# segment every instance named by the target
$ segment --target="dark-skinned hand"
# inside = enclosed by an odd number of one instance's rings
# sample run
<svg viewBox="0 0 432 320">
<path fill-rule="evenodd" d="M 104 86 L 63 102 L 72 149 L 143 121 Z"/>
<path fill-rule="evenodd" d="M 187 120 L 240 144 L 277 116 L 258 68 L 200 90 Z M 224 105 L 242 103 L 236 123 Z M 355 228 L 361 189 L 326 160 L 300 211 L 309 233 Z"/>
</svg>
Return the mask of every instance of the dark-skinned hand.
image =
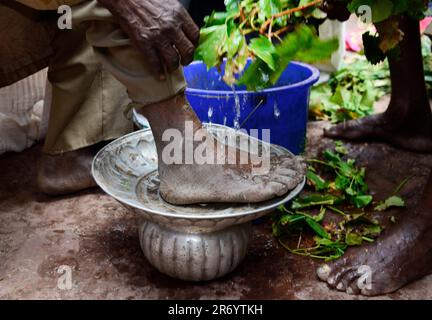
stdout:
<svg viewBox="0 0 432 320">
<path fill-rule="evenodd" d="M 144 54 L 150 68 L 155 77 L 161 80 L 165 80 L 165 67 L 168 72 L 174 72 L 181 64 L 186 65 L 192 62 L 195 49 L 198 44 L 199 38 L 199 29 L 194 22 L 185 9 L 178 0 L 98 0 L 99 3 L 110 11 L 117 20 L 121 28 L 130 38 L 134 46 Z"/>
</svg>

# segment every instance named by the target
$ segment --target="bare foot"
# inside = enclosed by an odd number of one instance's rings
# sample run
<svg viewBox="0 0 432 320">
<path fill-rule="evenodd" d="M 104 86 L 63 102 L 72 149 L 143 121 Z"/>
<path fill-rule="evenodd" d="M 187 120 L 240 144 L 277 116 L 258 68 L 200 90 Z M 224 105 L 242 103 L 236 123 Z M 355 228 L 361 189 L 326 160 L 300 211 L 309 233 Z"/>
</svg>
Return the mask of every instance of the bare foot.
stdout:
<svg viewBox="0 0 432 320">
<path fill-rule="evenodd" d="M 405 285 L 426 275 L 432 273 L 432 174 L 420 205 L 415 213 L 407 216 L 394 227 L 387 232 L 373 244 L 356 248 L 349 251 L 345 257 L 333 263 L 321 266 L 317 271 L 318 277 L 332 288 L 352 294 L 360 294 L 368 296 L 375 296 L 393 292 Z M 362 273 L 361 266 L 365 266 L 370 269 L 370 284 L 360 278 Z"/>
<path fill-rule="evenodd" d="M 305 177 L 306 166 L 299 158 L 287 156 L 281 157 L 272 157 L 269 162 L 268 172 L 263 174 L 253 171 L 252 159 L 245 164 L 240 164 L 238 160 L 245 156 L 249 156 L 247 152 L 236 150 L 230 153 L 231 148 L 222 147 L 217 154 L 215 164 L 166 165 L 162 160 L 159 165 L 159 170 L 161 182 L 160 191 L 164 199 L 168 202 L 179 205 L 197 203 L 215 203 L 219 202 L 242 203 L 249 203 L 265 201 L 283 195 L 297 187 Z M 215 144 L 215 139 L 209 135 L 206 144 Z"/>
<path fill-rule="evenodd" d="M 91 174 L 91 164 L 96 151 L 94 146 L 58 155 L 50 155 L 44 154 L 41 159 L 38 168 L 38 172 L 37 181 L 39 190 L 48 195 L 63 195 L 72 193 L 96 186 Z"/>
<path fill-rule="evenodd" d="M 361 119 L 345 122 L 332 127 L 328 130 L 325 130 L 324 135 L 331 138 L 354 140 L 366 140 L 383 141 L 398 147 L 417 152 L 432 152 L 432 122 L 430 115 L 426 114 L 426 118 L 416 120 L 410 123 L 409 119 L 401 119 L 403 122 L 388 119 L 385 113 L 366 117 Z"/>
<path fill-rule="evenodd" d="M 240 162 L 241 156 L 250 156 L 243 151 L 236 150 L 230 153 L 231 149 L 223 147 L 219 149 L 215 147 L 215 138 L 203 129 L 201 124 L 183 94 L 168 100 L 142 108 L 139 112 L 149 120 L 155 138 L 159 160 L 159 175 L 161 182 L 160 191 L 162 196 L 167 202 L 177 205 L 200 203 L 219 203 L 223 202 L 238 203 L 251 203 L 265 201 L 285 194 L 296 187 L 304 178 L 306 167 L 300 158 L 287 156 L 269 159 L 269 170 L 264 174 L 257 174 L 253 169 L 253 161 Z M 163 152 L 168 143 L 163 141 L 162 136 L 167 129 L 175 129 L 181 131 L 182 138 L 188 140 L 185 134 L 185 122 L 193 123 L 193 132 L 199 131 L 204 132 L 202 141 L 211 149 L 213 147 L 217 150 L 214 164 L 199 164 L 194 161 L 190 164 L 168 164 L 164 161 Z M 233 161 L 230 154 L 236 156 Z M 198 147 L 195 142 L 194 148 Z M 220 157 L 224 157 L 222 162 Z"/>
</svg>

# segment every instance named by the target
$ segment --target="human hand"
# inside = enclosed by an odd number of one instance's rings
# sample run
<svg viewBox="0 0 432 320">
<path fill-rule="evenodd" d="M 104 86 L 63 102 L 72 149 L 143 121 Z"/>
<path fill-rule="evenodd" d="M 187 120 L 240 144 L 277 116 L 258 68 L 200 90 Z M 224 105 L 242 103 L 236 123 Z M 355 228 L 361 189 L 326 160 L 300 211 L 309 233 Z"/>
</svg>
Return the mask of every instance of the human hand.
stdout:
<svg viewBox="0 0 432 320">
<path fill-rule="evenodd" d="M 199 38 L 199 29 L 194 22 L 185 9 L 178 0 L 98 0 L 98 2 L 112 12 L 118 21 L 119 25 L 130 38 L 132 42 L 144 55 L 153 74 L 161 80 L 165 80 L 164 65 L 168 72 L 174 72 L 181 64 L 186 65 L 192 62 L 195 49 L 198 44 Z"/>
</svg>

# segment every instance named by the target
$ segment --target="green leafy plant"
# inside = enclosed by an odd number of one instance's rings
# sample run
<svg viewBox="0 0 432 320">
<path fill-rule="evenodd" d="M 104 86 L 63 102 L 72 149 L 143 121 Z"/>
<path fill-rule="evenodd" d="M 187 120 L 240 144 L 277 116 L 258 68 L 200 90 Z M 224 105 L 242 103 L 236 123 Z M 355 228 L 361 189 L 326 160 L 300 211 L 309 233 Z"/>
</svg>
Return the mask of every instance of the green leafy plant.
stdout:
<svg viewBox="0 0 432 320">
<path fill-rule="evenodd" d="M 403 32 L 399 29 L 399 22 L 398 17 L 401 15 L 407 15 L 415 19 L 420 20 L 424 18 L 428 8 L 429 0 L 340 0 L 347 3 L 347 7 L 352 13 L 361 14 L 362 10 L 365 6 L 369 7 L 372 15 L 370 22 L 374 23 L 377 27 L 378 31 L 374 34 L 367 32 L 363 34 L 363 42 L 365 50 L 365 55 L 372 64 L 377 64 L 384 61 L 387 56 L 392 55 L 398 55 L 398 45 L 404 36 Z"/>
<path fill-rule="evenodd" d="M 320 40 L 312 22 L 323 21 L 327 15 L 319 9 L 322 4 L 336 2 L 343 3 L 352 13 L 361 14 L 365 5 L 371 9 L 371 22 L 379 26 L 381 31 L 374 34 L 368 32 L 363 35 L 366 57 L 374 64 L 380 63 L 389 55 L 398 53 L 398 45 L 404 36 L 399 28 L 398 15 L 405 14 L 417 19 L 423 18 L 427 9 L 428 1 L 424 0 L 225 0 L 226 12 L 214 12 L 205 19 L 206 25 L 201 31 L 201 37 L 199 46 L 196 51 L 196 59 L 204 61 L 208 67 L 220 67 L 225 57 L 224 81 L 231 86 L 236 83 L 245 85 L 250 90 L 259 90 L 275 84 L 291 60 L 299 60 L 310 63 L 317 62 L 327 59 L 339 47 L 336 39 L 325 41 Z M 249 58 L 254 60 L 248 70 L 243 74 Z"/>
<path fill-rule="evenodd" d="M 315 120 L 325 120 L 337 123 L 349 120 L 361 118 L 370 115 L 374 112 L 374 104 L 385 95 L 389 94 L 391 89 L 390 84 L 390 73 L 387 61 L 376 65 L 372 65 L 367 61 L 363 55 L 359 54 L 352 62 L 342 69 L 332 74 L 329 81 L 321 84 L 312 88 L 309 112 L 310 117 Z M 422 52 L 424 64 L 425 76 L 425 80 L 429 95 L 432 96 L 432 44 L 430 38 L 424 35 L 422 38 Z"/>
<path fill-rule="evenodd" d="M 379 202 L 373 207 L 374 199 L 365 180 L 366 172 L 364 168 L 358 167 L 353 159 L 346 158 L 348 151 L 342 143 L 336 141 L 334 150 L 324 150 L 322 159 L 308 159 L 310 165 L 307 175 L 308 190 L 292 201 L 289 207 L 281 206 L 278 213 L 273 216 L 273 233 L 278 239 L 280 244 L 292 253 L 328 261 L 339 258 L 343 255 L 350 246 L 356 246 L 374 241 L 381 233 L 383 228 L 368 208 L 380 212 L 392 207 L 401 207 L 405 206 L 404 200 L 396 195 L 402 188 L 407 180 L 402 183 L 388 199 Z"/>
<path fill-rule="evenodd" d="M 204 61 L 208 67 L 220 67 L 225 57 L 224 81 L 229 85 L 238 84 L 245 85 L 250 90 L 260 90 L 276 83 L 282 73 L 293 59 L 311 63 L 327 59 L 339 47 L 336 39 L 325 41 L 320 40 L 314 27 L 305 24 L 308 20 L 322 18 L 326 16 L 318 7 L 323 1 L 317 0 L 225 0 L 226 12 L 215 12 L 210 16 L 206 17 L 206 25 L 201 31 L 200 43 L 196 51 L 196 59 Z M 243 75 L 243 72 L 250 57 L 253 61 L 251 65 Z"/>
<path fill-rule="evenodd" d="M 312 118 L 318 120 L 327 120 L 336 123 L 359 118 L 372 114 L 374 110 L 374 104 L 382 97 L 390 92 L 390 77 L 388 64 L 384 63 L 374 66 L 369 64 L 365 59 L 360 58 L 346 67 L 332 74 L 329 81 L 312 88 L 309 113 Z"/>
</svg>

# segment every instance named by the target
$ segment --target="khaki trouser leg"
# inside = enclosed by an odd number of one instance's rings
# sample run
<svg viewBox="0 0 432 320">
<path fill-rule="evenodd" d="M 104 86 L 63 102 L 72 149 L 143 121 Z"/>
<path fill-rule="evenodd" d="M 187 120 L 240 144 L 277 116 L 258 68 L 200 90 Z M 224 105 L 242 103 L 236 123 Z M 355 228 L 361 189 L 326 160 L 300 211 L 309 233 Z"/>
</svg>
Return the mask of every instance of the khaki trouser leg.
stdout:
<svg viewBox="0 0 432 320">
<path fill-rule="evenodd" d="M 126 36 L 115 22 L 110 12 L 94 0 L 72 7 L 74 31 L 60 32 L 56 49 L 57 54 L 49 71 L 49 79 L 53 85 L 53 104 L 48 134 L 45 147 L 45 151 L 49 153 L 58 153 L 78 149 L 101 141 L 115 138 L 128 133 L 131 129 L 132 124 L 123 117 L 125 99 L 120 81 L 126 89 L 130 99 L 138 105 L 143 106 L 168 99 L 183 91 L 186 87 L 182 67 L 171 74 L 166 74 L 167 80 L 162 82 L 155 79 L 149 71 L 145 56 L 131 45 L 130 39 Z M 87 43 L 82 40 L 83 34 L 81 30 L 85 30 Z M 113 79 L 109 74 L 113 75 L 119 82 Z"/>
<path fill-rule="evenodd" d="M 55 44 L 56 56 L 49 70 L 49 79 L 53 86 L 53 101 L 50 121 L 45 148 L 46 152 L 54 154 L 78 149 L 105 140 L 116 138 L 125 134 L 132 130 L 132 124 L 124 116 L 126 101 L 123 88 L 126 87 L 129 97 L 135 104 L 143 106 L 168 99 L 183 91 L 186 87 L 182 67 L 171 74 L 166 74 L 167 80 L 162 82 L 155 79 L 149 71 L 145 56 L 131 45 L 130 39 L 126 36 L 115 22 L 110 12 L 94 0 L 73 7 L 73 31 L 60 32 Z M 83 33 L 85 29 L 87 42 L 83 41 Z M 112 79 L 112 74 L 117 80 Z"/>
<path fill-rule="evenodd" d="M 97 57 L 102 63 L 104 67 L 126 87 L 130 98 L 137 104 L 142 105 L 146 105 L 162 101 L 171 98 L 184 90 L 186 86 L 182 68 L 180 68 L 171 74 L 166 74 L 167 81 L 159 81 L 154 78 L 149 71 L 146 58 L 143 54 L 132 46 L 130 40 L 115 22 L 114 18 L 109 11 L 98 4 L 96 0 L 92 0 L 73 7 L 73 23 L 85 26 L 87 33 L 87 40 L 93 47 Z"/>
<path fill-rule="evenodd" d="M 44 149 L 45 153 L 56 154 L 75 150 L 95 144 L 99 142 L 114 139 L 133 131 L 133 122 L 124 116 L 124 108 L 130 103 L 124 86 L 113 77 L 102 65 L 85 39 L 85 30 L 75 27 L 70 31 L 59 31 L 57 36 L 53 43 L 56 54 L 50 64 L 48 76 L 53 88 L 50 118 Z"/>
</svg>

